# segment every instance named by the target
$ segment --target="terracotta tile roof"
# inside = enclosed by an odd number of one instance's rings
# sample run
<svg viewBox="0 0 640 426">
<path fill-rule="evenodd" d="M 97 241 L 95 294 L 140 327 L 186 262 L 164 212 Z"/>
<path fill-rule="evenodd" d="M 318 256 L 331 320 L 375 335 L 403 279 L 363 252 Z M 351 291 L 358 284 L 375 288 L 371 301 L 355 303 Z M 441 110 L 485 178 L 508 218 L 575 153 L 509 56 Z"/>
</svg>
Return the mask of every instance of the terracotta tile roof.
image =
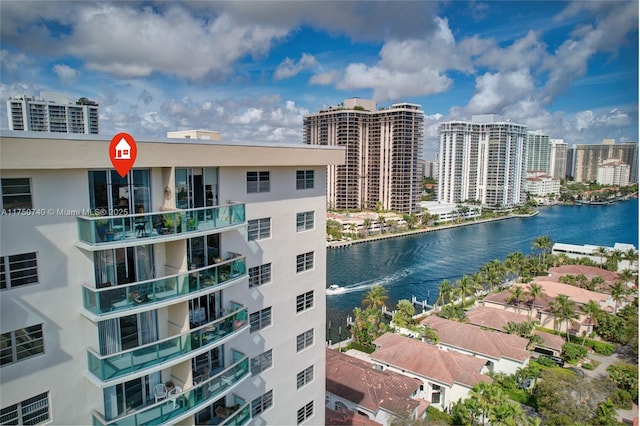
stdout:
<svg viewBox="0 0 640 426">
<path fill-rule="evenodd" d="M 553 267 L 549 269 L 550 277 L 549 281 L 554 281 L 559 282 L 559 278 L 566 275 L 575 275 L 573 276 L 583 275 L 590 280 L 595 277 L 600 277 L 605 281 L 599 290 L 605 290 L 612 286 L 618 278 L 618 274 L 598 267 L 583 265 L 564 265 L 557 267 Z"/>
<path fill-rule="evenodd" d="M 380 348 L 371 354 L 370 358 L 381 363 L 390 365 L 443 384 L 451 386 L 455 383 L 471 388 L 475 384 L 481 382 L 491 382 L 491 378 L 480 373 L 487 362 L 482 359 L 456 352 L 443 351 L 430 344 L 392 333 L 387 333 L 373 342 Z"/>
<path fill-rule="evenodd" d="M 558 335 L 551 334 L 543 331 L 538 330 L 534 330 L 533 333 L 534 335 L 538 335 L 545 341 L 544 346 L 554 350 L 561 351 L 563 346 L 565 342 L 564 338 Z"/>
<path fill-rule="evenodd" d="M 541 286 L 544 293 L 552 299 L 561 294 L 568 296 L 572 300 L 579 304 L 585 304 L 589 302 L 589 300 L 593 300 L 597 302 L 603 302 L 609 299 L 609 295 L 603 293 L 599 293 L 591 291 L 570 285 L 548 280 L 549 277 L 536 277 L 535 282 Z M 528 284 L 515 284 L 522 286 L 526 289 L 528 288 Z"/>
<path fill-rule="evenodd" d="M 428 324 L 437 332 L 441 344 L 458 348 L 496 359 L 504 358 L 514 360 L 520 362 L 524 362 L 530 358 L 530 353 L 527 349 L 528 340 L 519 336 L 502 333 L 493 331 L 483 330 L 474 325 L 457 322 L 431 315 L 421 322 L 424 324 Z"/>
<path fill-rule="evenodd" d="M 419 402 L 410 396 L 423 384 L 420 380 L 413 378 L 388 370 L 382 371 L 375 369 L 373 364 L 327 348 L 326 355 L 326 390 L 336 395 L 375 412 L 381 407 L 391 412 L 401 409 L 413 410 L 419 406 Z"/>
<path fill-rule="evenodd" d="M 515 307 L 517 305 L 507 302 L 511 294 L 507 289 L 499 293 L 491 293 L 485 297 L 484 301 L 487 302 Z M 554 299 L 545 294 L 541 294 L 540 296 L 536 297 L 535 301 L 533 301 L 533 305 L 536 309 L 541 310 L 547 312 L 550 310 L 550 305 L 553 300 Z M 528 302 L 524 302 L 519 305 L 523 313 L 529 308 Z M 528 285 L 524 285 L 526 290 L 528 290 Z"/>
<path fill-rule="evenodd" d="M 528 315 L 520 314 L 502 309 L 480 306 L 467 312 L 467 318 L 470 324 L 487 328 L 499 331 L 504 331 L 504 326 L 509 322 L 513 322 L 520 323 L 529 320 Z"/>
<path fill-rule="evenodd" d="M 382 426 L 382 424 L 374 421 L 366 417 L 345 409 L 335 411 L 325 407 L 325 425 L 334 425 L 338 426 L 342 425 L 349 426 Z"/>
</svg>

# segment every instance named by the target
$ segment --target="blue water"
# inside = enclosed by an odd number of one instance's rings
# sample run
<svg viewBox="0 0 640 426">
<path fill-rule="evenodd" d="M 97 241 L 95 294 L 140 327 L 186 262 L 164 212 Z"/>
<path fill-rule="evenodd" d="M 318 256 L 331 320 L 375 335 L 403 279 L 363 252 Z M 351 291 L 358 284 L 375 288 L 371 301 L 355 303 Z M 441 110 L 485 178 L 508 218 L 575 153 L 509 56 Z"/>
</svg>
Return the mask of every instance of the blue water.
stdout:
<svg viewBox="0 0 640 426">
<path fill-rule="evenodd" d="M 557 206 L 541 208 L 538 216 L 527 218 L 515 218 L 415 235 L 358 244 L 345 249 L 327 250 L 327 284 L 337 284 L 348 289 L 344 294 L 327 296 L 327 326 L 331 320 L 331 330 L 326 330 L 333 341 L 337 340 L 340 325 L 343 339 L 349 334 L 345 327 L 346 317 L 352 313 L 354 307 L 361 306 L 362 298 L 371 287 L 380 284 L 388 290 L 387 306 L 393 308 L 399 299 L 409 299 L 413 296 L 433 303 L 439 294 L 437 288 L 443 279 L 455 281 L 463 275 L 477 272 L 482 265 L 494 259 L 504 260 L 509 253 L 519 251 L 525 254 L 532 253 L 531 245 L 534 239 L 547 234 L 553 242 L 613 246 L 616 242 L 633 244 L 638 248 L 638 199 L 603 206 Z"/>
</svg>

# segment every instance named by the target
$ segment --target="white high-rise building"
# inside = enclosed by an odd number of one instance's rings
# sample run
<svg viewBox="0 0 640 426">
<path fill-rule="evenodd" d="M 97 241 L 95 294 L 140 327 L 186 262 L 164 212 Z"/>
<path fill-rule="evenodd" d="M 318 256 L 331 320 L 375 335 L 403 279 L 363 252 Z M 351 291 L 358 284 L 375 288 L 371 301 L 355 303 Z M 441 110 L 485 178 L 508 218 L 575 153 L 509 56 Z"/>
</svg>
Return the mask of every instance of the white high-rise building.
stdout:
<svg viewBox="0 0 640 426">
<path fill-rule="evenodd" d="M 524 185 L 525 169 L 525 146 L 528 127 L 505 120 L 494 114 L 473 115 L 471 122 L 455 121 L 440 123 L 439 128 L 440 149 L 439 156 L 438 201 L 445 203 L 457 203 L 469 200 L 479 200 L 483 205 L 490 206 L 509 207 L 523 203 L 525 199 Z"/>
<path fill-rule="evenodd" d="M 344 149 L 333 147 L 168 139 L 138 141 L 136 165 L 123 178 L 113 169 L 108 155 L 110 140 L 102 136 L 2 132 L 0 166 L 2 207 L 0 247 L 2 422 L 8 424 L 120 425 L 127 424 L 324 424 L 325 384 L 326 168 L 344 161 Z"/>
<path fill-rule="evenodd" d="M 602 185 L 623 186 L 629 185 L 630 170 L 631 170 L 630 166 L 616 159 L 611 159 L 603 162 L 598 166 L 597 183 Z"/>
<path fill-rule="evenodd" d="M 99 121 L 98 104 L 86 98 L 81 98 L 74 102 L 70 101 L 67 95 L 54 92 L 41 92 L 40 98 L 22 96 L 8 98 L 7 105 L 8 125 L 10 130 L 91 134 L 99 134 Z"/>
<path fill-rule="evenodd" d="M 527 172 L 531 171 L 548 173 L 550 166 L 550 141 L 549 136 L 545 134 L 542 131 L 539 130 L 527 133 L 526 158 L 526 170 Z"/>
<path fill-rule="evenodd" d="M 419 105 L 408 103 L 394 104 L 390 107 L 377 109 L 375 101 L 357 98 L 349 98 L 341 104 L 304 117 L 304 142 L 313 145 L 345 146 L 345 164 L 329 166 L 327 194 L 329 208 L 339 210 L 370 209 L 382 209 L 406 213 L 419 212 L 421 172 L 417 162 L 422 158 L 424 114 Z"/>
<path fill-rule="evenodd" d="M 550 165 L 549 174 L 555 179 L 565 179 L 567 176 L 567 164 L 568 146 L 563 139 L 550 139 Z"/>
</svg>

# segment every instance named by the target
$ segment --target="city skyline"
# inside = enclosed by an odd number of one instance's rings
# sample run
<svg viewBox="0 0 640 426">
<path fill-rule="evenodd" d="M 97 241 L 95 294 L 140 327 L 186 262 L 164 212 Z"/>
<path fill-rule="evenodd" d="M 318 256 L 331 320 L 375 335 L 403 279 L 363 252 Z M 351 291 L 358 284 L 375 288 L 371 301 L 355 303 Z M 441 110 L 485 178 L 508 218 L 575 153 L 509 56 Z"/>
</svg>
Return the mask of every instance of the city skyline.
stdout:
<svg viewBox="0 0 640 426">
<path fill-rule="evenodd" d="M 224 140 L 302 143 L 302 117 L 351 97 L 374 99 L 381 107 L 400 102 L 418 103 L 425 114 L 424 158 L 432 160 L 438 148 L 437 127 L 441 121 L 469 120 L 472 114 L 491 112 L 570 144 L 594 144 L 611 137 L 617 142 L 638 141 L 638 2 L 545 2 L 542 8 L 539 2 L 191 2 L 121 3 L 29 2 L 5 1 L 0 5 L 2 70 L 0 88 L 3 100 L 15 95 L 39 96 L 41 90 L 65 92 L 72 98 L 87 97 L 99 103 L 102 135 L 126 131 L 137 137 L 164 137 L 167 131 L 202 128 L 220 131 Z M 6 102 L 1 102 L 0 128 L 7 129 Z"/>
</svg>

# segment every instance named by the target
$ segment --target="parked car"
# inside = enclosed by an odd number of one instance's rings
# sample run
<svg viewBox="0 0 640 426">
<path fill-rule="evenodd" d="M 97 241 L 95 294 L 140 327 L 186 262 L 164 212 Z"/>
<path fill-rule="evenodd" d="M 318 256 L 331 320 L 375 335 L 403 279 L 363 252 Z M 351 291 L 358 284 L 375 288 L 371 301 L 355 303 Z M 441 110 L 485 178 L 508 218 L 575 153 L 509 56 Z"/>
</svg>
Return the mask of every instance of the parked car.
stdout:
<svg viewBox="0 0 640 426">
<path fill-rule="evenodd" d="M 560 367 L 563 367 L 564 365 L 564 361 L 562 358 L 550 355 L 540 355 L 538 359 L 545 359 L 545 358 L 551 361 Z"/>
</svg>

